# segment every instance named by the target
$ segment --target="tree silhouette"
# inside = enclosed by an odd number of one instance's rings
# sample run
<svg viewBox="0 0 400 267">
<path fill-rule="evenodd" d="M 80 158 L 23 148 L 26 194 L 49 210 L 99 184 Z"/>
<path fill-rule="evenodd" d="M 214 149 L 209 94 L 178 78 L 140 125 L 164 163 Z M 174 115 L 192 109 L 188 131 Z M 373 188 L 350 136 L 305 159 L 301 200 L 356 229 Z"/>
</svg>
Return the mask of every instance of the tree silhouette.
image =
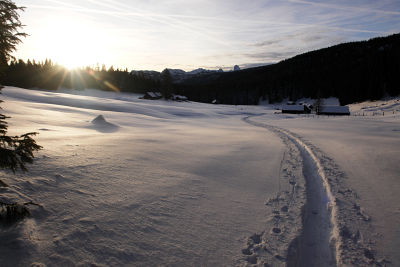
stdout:
<svg viewBox="0 0 400 267">
<path fill-rule="evenodd" d="M 28 163 L 32 163 L 34 157 L 33 152 L 42 149 L 41 148 L 32 137 L 37 134 L 33 132 L 24 134 L 19 136 L 8 136 L 7 133 L 8 125 L 6 121 L 8 117 L 0 113 L 0 169 L 11 169 L 14 173 L 19 168 L 23 171 L 27 171 L 25 164 Z M 22 26 L 19 20 L 18 10 L 23 10 L 23 7 L 17 7 L 12 1 L 6 0 L 4 1 L 0 1 L 0 62 L 1 66 L 8 66 L 8 60 L 12 58 L 11 53 L 16 50 L 16 45 L 21 42 L 20 38 L 27 35 L 18 31 Z M 0 220 L 4 218 L 7 221 L 19 219 L 29 214 L 29 211 L 25 205 L 33 203 L 20 204 L 16 203 L 10 203 L 0 202 L 1 206 L 0 215 Z M 7 186 L 7 184 L 0 180 L 0 186 Z"/>
<path fill-rule="evenodd" d="M 323 99 L 318 96 L 316 100 L 315 100 L 313 104 L 314 108 L 316 114 L 320 114 L 321 111 L 324 103 L 323 104 Z"/>
<path fill-rule="evenodd" d="M 18 31 L 23 26 L 20 21 L 18 11 L 20 10 L 24 10 L 24 7 L 19 7 L 13 2 L 9 0 L 1 0 L 0 3 L 0 63 L 3 68 L 7 65 L 8 60 L 12 59 L 12 53 L 16 50 L 16 46 L 21 42 L 21 37 L 24 37 L 28 34 Z M 0 71 L 3 70 L 5 69 L 0 69 Z"/>
<path fill-rule="evenodd" d="M 168 69 L 166 67 L 161 73 L 161 79 L 162 93 L 164 98 L 167 99 L 169 98 L 172 92 L 173 87 L 171 74 L 170 73 Z"/>
</svg>

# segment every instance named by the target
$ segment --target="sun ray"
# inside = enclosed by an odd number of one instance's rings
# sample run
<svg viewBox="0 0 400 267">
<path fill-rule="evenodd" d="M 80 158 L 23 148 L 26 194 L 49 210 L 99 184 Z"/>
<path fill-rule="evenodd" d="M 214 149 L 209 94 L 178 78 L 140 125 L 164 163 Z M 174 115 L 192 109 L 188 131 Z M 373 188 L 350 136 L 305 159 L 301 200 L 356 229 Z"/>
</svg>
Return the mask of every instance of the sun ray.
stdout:
<svg viewBox="0 0 400 267">
<path fill-rule="evenodd" d="M 114 91 L 116 92 L 120 92 L 119 88 L 114 85 L 110 82 L 106 80 L 103 82 L 108 88 L 109 88 Z"/>
</svg>

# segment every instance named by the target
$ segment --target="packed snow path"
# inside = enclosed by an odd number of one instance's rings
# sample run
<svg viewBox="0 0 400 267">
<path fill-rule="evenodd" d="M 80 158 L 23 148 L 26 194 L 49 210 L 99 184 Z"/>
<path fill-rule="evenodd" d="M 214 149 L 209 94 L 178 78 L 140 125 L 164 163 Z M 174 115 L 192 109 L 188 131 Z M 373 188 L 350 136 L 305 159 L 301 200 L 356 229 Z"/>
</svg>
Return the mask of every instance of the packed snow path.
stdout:
<svg viewBox="0 0 400 267">
<path fill-rule="evenodd" d="M 373 184 L 380 189 L 374 176 L 355 176 L 353 172 L 359 173 L 357 168 L 360 163 L 369 161 L 374 155 L 362 153 L 347 157 L 337 152 L 354 153 L 354 148 L 342 149 L 355 146 L 360 150 L 371 145 L 382 156 L 386 159 L 384 165 L 389 169 L 384 169 L 375 162 L 370 162 L 371 165 L 363 165 L 362 170 L 371 170 L 373 175 L 376 169 L 380 169 L 380 175 L 386 174 L 379 181 L 386 181 L 399 176 L 396 172 L 390 173 L 397 168 L 398 158 L 387 157 L 400 148 L 396 142 L 397 124 L 391 124 L 399 118 L 395 115 L 387 118 L 387 122 L 374 121 L 358 119 L 353 117 L 335 118 L 321 118 L 289 116 L 284 121 L 276 116 L 267 115 L 253 116 L 244 120 L 254 125 L 265 128 L 277 133 L 288 147 L 292 146 L 286 139 L 292 139 L 300 151 L 304 176 L 307 181 L 307 203 L 304 208 L 303 219 L 303 227 L 300 236 L 293 241 L 288 250 L 288 265 L 302 265 L 301 254 L 307 255 L 306 246 L 301 245 L 301 238 L 307 246 L 307 238 L 315 239 L 314 232 L 307 233 L 307 229 L 316 230 L 308 226 L 313 225 L 312 219 L 319 214 L 318 209 L 314 209 L 310 203 L 319 204 L 309 197 L 322 198 L 326 196 L 325 204 L 329 199 L 333 205 L 330 210 L 325 209 L 330 215 L 331 230 L 325 231 L 330 233 L 332 250 L 336 255 L 336 265 L 341 266 L 363 266 L 367 265 L 378 266 L 397 266 L 397 253 L 387 253 L 395 247 L 387 247 L 388 244 L 398 242 L 394 225 L 396 218 L 396 211 L 389 205 L 393 202 L 386 202 L 389 208 L 378 211 L 392 217 L 371 217 L 367 212 L 379 213 L 375 210 L 363 206 L 368 199 L 382 201 L 375 195 L 365 190 L 361 192 L 364 199 L 360 198 L 357 191 L 348 184 L 357 185 L 356 189 L 363 189 L 357 182 Z M 347 175 L 335 162 L 339 161 L 345 167 L 346 158 L 351 169 L 347 168 L 351 176 Z M 398 181 L 393 181 L 391 189 L 384 192 L 383 196 L 399 187 Z M 382 230 L 394 233 L 394 237 L 386 235 L 383 240 Z M 387 228 L 382 228 L 381 224 L 386 218 L 391 218 L 386 222 Z M 326 151 L 335 157 L 335 161 L 325 153 Z M 377 140 L 375 129 L 380 129 Z M 312 174 L 318 174 L 319 179 L 314 179 Z M 347 142 L 346 137 L 350 137 L 351 143 Z M 317 189 L 325 188 L 325 193 Z M 311 138 L 312 143 L 303 137 Z M 349 129 L 355 134 L 349 135 Z M 370 140 L 370 143 L 365 143 L 365 139 Z M 383 248 L 377 244 L 385 244 Z M 339 127 L 345 129 L 340 132 Z M 377 148 L 375 144 L 382 144 Z M 325 148 L 323 152 L 319 147 Z M 358 142 L 353 142 L 356 137 Z M 368 155 L 368 160 L 363 157 Z M 380 128 L 375 128 L 377 124 Z M 301 132 L 301 137 L 297 134 Z M 320 186 L 316 182 L 320 181 Z M 314 143 L 318 144 L 317 148 Z"/>
<path fill-rule="evenodd" d="M 243 120 L 252 125 L 270 130 L 280 136 L 288 146 L 296 146 L 300 153 L 297 155 L 302 157 L 303 165 L 303 174 L 306 181 L 306 201 L 301 216 L 302 216 L 303 226 L 301 233 L 292 243 L 287 256 L 287 262 L 289 266 L 336 266 L 336 260 L 335 256 L 337 252 L 335 242 L 339 242 L 337 232 L 338 234 L 336 219 L 335 215 L 337 210 L 336 205 L 323 169 L 319 160 L 308 146 L 297 137 L 288 131 L 280 128 L 252 121 L 251 117 L 247 117 Z"/>
</svg>

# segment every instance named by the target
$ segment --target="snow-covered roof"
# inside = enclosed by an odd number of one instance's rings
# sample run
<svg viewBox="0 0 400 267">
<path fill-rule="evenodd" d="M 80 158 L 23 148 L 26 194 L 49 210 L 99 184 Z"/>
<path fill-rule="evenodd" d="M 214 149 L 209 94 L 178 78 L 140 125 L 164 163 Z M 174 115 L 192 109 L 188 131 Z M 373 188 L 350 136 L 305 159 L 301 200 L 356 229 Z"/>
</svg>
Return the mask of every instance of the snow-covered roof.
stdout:
<svg viewBox="0 0 400 267">
<path fill-rule="evenodd" d="M 146 94 L 153 98 L 162 97 L 162 94 L 159 92 L 146 92 Z"/>
<path fill-rule="evenodd" d="M 156 97 L 156 94 L 153 92 L 147 92 L 147 94 L 151 97 Z"/>
<path fill-rule="evenodd" d="M 320 108 L 320 112 L 329 113 L 341 113 L 346 114 L 350 113 L 349 107 L 347 106 L 323 106 Z"/>
</svg>

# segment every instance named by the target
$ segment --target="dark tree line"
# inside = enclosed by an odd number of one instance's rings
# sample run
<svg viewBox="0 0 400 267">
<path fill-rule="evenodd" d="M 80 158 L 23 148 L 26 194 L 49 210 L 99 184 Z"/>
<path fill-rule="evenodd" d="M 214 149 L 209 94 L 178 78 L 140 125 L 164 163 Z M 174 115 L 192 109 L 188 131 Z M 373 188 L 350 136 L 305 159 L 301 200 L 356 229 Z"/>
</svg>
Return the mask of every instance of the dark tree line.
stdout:
<svg viewBox="0 0 400 267">
<path fill-rule="evenodd" d="M 160 87 L 160 81 L 145 76 L 140 73 L 133 74 L 129 73 L 127 69 L 122 70 L 111 67 L 107 69 L 104 65 L 101 67 L 89 67 L 72 70 L 69 70 L 62 66 L 54 63 L 50 60 L 46 60 L 43 62 L 37 62 L 29 60 L 25 62 L 22 60 L 15 60 L 10 62 L 3 72 L 0 82 L 5 85 L 27 88 L 38 88 L 51 90 L 55 90 L 59 88 L 78 89 L 91 88 L 105 90 L 114 90 L 128 92 L 142 93 Z"/>
<path fill-rule="evenodd" d="M 313 98 L 334 96 L 339 98 L 341 105 L 371 99 L 378 99 L 387 94 L 392 96 L 400 94 L 400 33 L 386 37 L 375 38 L 368 41 L 346 43 L 302 54 L 275 64 L 266 66 L 225 73 L 214 73 L 204 76 L 186 80 L 182 83 L 175 85 L 175 89 L 181 94 L 188 96 L 193 101 L 210 102 L 216 99 L 219 103 L 232 104 L 257 104 L 260 98 L 267 99 L 271 102 L 276 102 L 286 98 L 293 100 L 304 97 L 309 97 Z"/>
</svg>

